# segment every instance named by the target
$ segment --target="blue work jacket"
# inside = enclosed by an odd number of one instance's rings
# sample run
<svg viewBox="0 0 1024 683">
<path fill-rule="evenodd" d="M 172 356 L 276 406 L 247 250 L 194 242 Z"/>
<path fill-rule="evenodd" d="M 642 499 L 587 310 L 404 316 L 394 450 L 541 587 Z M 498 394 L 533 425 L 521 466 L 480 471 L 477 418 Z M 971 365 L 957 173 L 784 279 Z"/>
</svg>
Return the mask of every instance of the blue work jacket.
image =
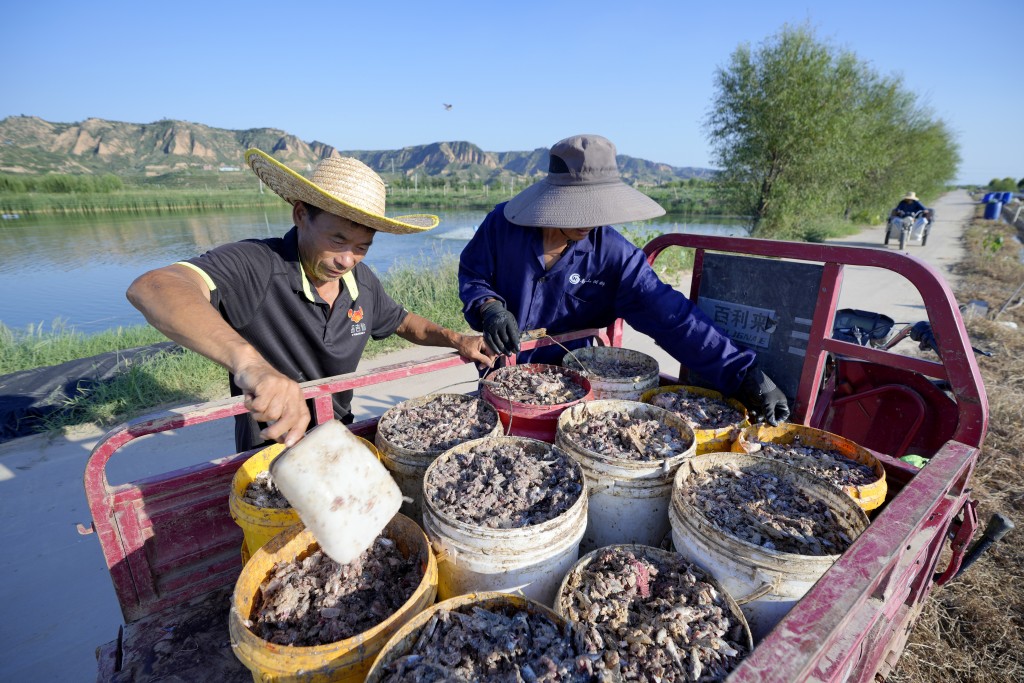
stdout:
<svg viewBox="0 0 1024 683">
<path fill-rule="evenodd" d="M 543 228 L 514 225 L 504 218 L 502 203 L 488 214 L 460 255 L 459 286 L 465 319 L 474 330 L 482 330 L 479 307 L 486 298 L 500 299 L 518 322 L 521 331 L 545 327 L 550 335 L 606 325 L 621 317 L 636 330 L 647 335 L 682 364 L 727 395 L 733 394 L 757 356 L 753 351 L 738 348 L 708 317 L 684 295 L 661 281 L 647 262 L 644 253 L 608 225 L 593 229 L 584 240 L 573 243 L 548 272 L 543 265 Z M 559 363 L 565 351 L 556 345 L 518 354 L 517 362 Z M 587 342 L 566 345 L 573 349 Z"/>
</svg>

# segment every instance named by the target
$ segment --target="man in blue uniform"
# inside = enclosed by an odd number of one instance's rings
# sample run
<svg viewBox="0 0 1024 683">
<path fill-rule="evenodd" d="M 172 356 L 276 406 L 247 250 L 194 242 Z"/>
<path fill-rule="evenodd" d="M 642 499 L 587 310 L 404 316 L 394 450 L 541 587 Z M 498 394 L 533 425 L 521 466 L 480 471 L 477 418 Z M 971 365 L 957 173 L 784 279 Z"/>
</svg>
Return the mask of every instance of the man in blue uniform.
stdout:
<svg viewBox="0 0 1024 683">
<path fill-rule="evenodd" d="M 249 240 L 219 246 L 206 254 L 143 274 L 131 286 L 126 295 L 153 326 L 178 343 L 217 362 L 228 370 L 231 395 L 243 395 L 250 413 L 237 416 L 235 434 L 237 451 L 248 450 L 270 439 L 292 445 L 303 436 L 311 415 L 298 383 L 355 371 L 368 338 L 381 339 L 394 334 L 416 344 L 453 347 L 466 359 L 489 365 L 495 357 L 481 337 L 459 334 L 404 309 L 385 292 L 376 276 L 362 261 L 377 231 L 404 234 L 436 227 L 437 216 L 418 215 L 389 218 L 384 215 L 386 191 L 381 177 L 354 158 L 329 158 L 321 161 L 308 180 L 261 151 L 254 149 L 246 153 L 247 162 L 264 183 L 293 206 L 294 227 L 281 238 Z M 349 424 L 352 391 L 334 395 L 335 417 Z"/>
<path fill-rule="evenodd" d="M 736 346 L 686 297 L 658 279 L 643 254 L 609 225 L 649 219 L 665 214 L 659 204 L 620 181 L 614 144 L 597 135 L 577 135 L 556 143 L 551 149 L 548 176 L 490 212 L 460 255 L 459 283 L 464 315 L 472 328 L 482 331 L 489 346 L 501 355 L 517 354 L 517 362 L 558 363 L 564 351 L 555 345 L 520 353 L 520 331 L 544 327 L 551 334 L 608 325 L 620 317 L 641 333 L 648 335 L 684 365 L 724 393 L 740 400 L 755 418 L 774 424 L 789 417 L 786 396 L 756 365 L 756 353 Z M 583 340 L 566 345 L 573 349 L 588 342 Z"/>
</svg>

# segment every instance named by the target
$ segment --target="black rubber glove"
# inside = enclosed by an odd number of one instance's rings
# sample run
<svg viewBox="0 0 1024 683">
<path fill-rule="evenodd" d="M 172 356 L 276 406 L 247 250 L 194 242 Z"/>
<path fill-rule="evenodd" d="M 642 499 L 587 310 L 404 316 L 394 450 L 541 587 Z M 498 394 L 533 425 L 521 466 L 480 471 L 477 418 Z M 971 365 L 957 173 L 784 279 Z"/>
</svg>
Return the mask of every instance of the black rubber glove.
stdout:
<svg viewBox="0 0 1024 683">
<path fill-rule="evenodd" d="M 790 412 L 786 396 L 769 377 L 756 367 L 750 367 L 747 372 L 742 383 L 735 396 L 747 409 L 752 422 L 766 422 L 775 427 L 781 422 L 788 420 Z"/>
<path fill-rule="evenodd" d="M 504 356 L 518 353 L 519 349 L 520 330 L 514 315 L 506 309 L 500 301 L 495 300 L 487 303 L 480 310 L 484 340 L 493 351 Z"/>
</svg>

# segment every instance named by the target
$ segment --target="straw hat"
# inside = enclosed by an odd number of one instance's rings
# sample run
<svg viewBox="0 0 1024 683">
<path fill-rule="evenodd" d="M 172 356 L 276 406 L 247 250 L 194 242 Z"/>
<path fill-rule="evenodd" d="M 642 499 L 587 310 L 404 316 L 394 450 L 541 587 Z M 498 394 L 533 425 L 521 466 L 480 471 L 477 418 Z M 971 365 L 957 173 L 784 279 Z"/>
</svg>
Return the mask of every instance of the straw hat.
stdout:
<svg viewBox="0 0 1024 683">
<path fill-rule="evenodd" d="M 586 228 L 648 219 L 664 215 L 666 211 L 653 200 L 623 182 L 620 178 L 616 160 L 616 148 L 612 142 L 602 136 L 585 134 L 569 137 L 554 144 L 550 151 L 548 177 L 527 188 L 511 199 L 504 208 L 504 217 L 514 224 L 550 228 Z"/>
<path fill-rule="evenodd" d="M 918 200 L 917 196 L 915 192 L 909 192 L 901 199 L 906 200 Z"/>
<path fill-rule="evenodd" d="M 436 227 L 439 222 L 438 216 L 423 214 L 409 215 L 390 218 L 384 216 L 386 191 L 384 182 L 378 174 L 357 159 L 346 157 L 322 159 L 317 165 L 310 179 L 305 178 L 261 150 L 253 148 L 245 152 L 245 160 L 258 177 L 273 191 L 291 204 L 301 201 L 369 228 L 389 233 L 400 234 L 418 233 Z"/>
</svg>

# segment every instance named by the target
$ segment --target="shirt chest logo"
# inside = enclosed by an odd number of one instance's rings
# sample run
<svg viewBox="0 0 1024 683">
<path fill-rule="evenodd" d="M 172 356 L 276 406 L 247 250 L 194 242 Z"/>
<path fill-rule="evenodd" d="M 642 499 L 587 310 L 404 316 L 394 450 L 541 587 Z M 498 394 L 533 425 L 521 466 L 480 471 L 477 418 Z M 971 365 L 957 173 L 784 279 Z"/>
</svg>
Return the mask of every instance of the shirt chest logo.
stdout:
<svg viewBox="0 0 1024 683">
<path fill-rule="evenodd" d="M 366 334 L 367 330 L 367 324 L 362 322 L 364 315 L 363 309 L 361 306 L 356 309 L 349 309 L 347 312 L 347 317 L 352 321 L 350 332 L 352 336 L 360 336 Z"/>
<path fill-rule="evenodd" d="M 577 273 L 572 273 L 568 279 L 569 283 L 574 285 L 587 284 L 593 284 L 599 286 L 605 286 L 605 282 L 600 280 L 588 279 L 582 277 Z"/>
</svg>

